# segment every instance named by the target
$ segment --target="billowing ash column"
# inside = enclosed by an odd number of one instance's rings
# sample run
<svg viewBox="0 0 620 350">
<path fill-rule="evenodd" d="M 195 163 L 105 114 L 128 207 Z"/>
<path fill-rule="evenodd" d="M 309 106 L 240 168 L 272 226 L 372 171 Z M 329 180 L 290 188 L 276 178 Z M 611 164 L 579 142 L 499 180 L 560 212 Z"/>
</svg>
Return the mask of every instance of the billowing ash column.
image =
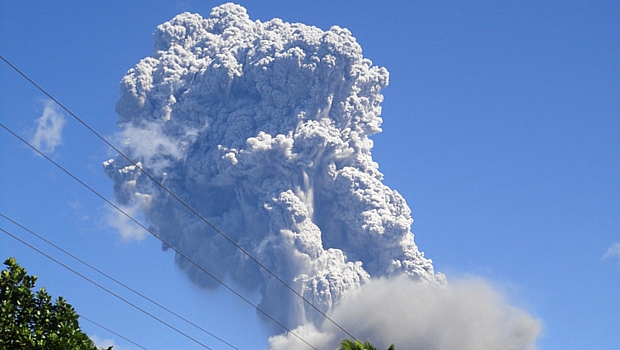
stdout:
<svg viewBox="0 0 620 350">
<path fill-rule="evenodd" d="M 242 6 L 227 4 L 214 8 L 209 18 L 187 12 L 156 28 L 154 54 L 140 61 L 122 80 L 117 110 L 126 152 L 194 209 L 321 309 L 327 312 L 347 290 L 359 286 L 371 277 L 403 274 L 425 282 L 443 281 L 443 276 L 434 274 L 432 264 L 417 250 L 410 228 L 412 221 L 405 199 L 382 183 L 382 176 L 371 156 L 371 135 L 380 132 L 382 89 L 388 85 L 388 72 L 363 58 L 361 48 L 347 30 L 335 26 L 327 31 L 297 23 L 251 21 Z M 220 278 L 228 277 L 247 289 L 260 288 L 263 298 L 259 306 L 292 328 L 307 318 L 319 320 L 294 295 L 206 225 L 119 157 L 105 163 L 105 171 L 113 179 L 118 202 L 141 207 L 152 230 Z M 213 289 L 217 284 L 181 258 L 176 261 L 196 284 Z"/>
</svg>

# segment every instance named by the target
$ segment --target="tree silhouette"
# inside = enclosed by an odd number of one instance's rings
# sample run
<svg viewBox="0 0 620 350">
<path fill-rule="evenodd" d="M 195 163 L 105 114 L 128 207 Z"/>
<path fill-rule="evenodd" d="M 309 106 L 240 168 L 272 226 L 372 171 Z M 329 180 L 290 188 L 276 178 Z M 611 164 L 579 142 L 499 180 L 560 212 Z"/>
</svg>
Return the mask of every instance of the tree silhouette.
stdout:
<svg viewBox="0 0 620 350">
<path fill-rule="evenodd" d="M 43 287 L 35 293 L 32 292 L 38 277 L 28 275 L 23 267 L 19 266 L 14 258 L 9 258 L 3 263 L 8 267 L 0 272 L 0 349 L 51 350 L 94 350 L 98 349 L 86 334 L 80 329 L 76 312 L 62 297 L 58 297 L 55 303 Z"/>
</svg>

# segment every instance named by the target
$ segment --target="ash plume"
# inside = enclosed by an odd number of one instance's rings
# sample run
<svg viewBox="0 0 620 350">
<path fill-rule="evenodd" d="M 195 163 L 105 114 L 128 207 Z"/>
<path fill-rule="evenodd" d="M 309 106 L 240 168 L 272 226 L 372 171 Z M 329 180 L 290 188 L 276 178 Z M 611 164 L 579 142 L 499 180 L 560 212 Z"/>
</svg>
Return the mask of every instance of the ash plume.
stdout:
<svg viewBox="0 0 620 350">
<path fill-rule="evenodd" d="M 184 201 L 324 312 L 332 311 L 348 291 L 358 290 L 372 277 L 404 276 L 423 285 L 446 285 L 444 275 L 434 273 L 432 264 L 418 249 L 412 236 L 410 210 L 401 194 L 383 184 L 377 163 L 371 159 L 372 135 L 381 131 L 381 90 L 388 85 L 388 70 L 372 65 L 348 30 L 335 26 L 326 31 L 311 26 L 274 19 L 266 22 L 252 21 L 243 7 L 228 3 L 214 8 L 208 18 L 186 12 L 157 27 L 153 54 L 141 61 L 122 78 L 117 106 L 119 134 L 127 154 Z M 261 308 L 291 328 L 310 323 L 320 325 L 324 319 L 205 224 L 150 181 L 121 157 L 103 163 L 106 172 L 113 181 L 116 196 L 120 205 L 140 207 L 153 231 L 221 279 L 230 278 L 237 286 L 262 292 Z M 197 285 L 214 289 L 218 284 L 178 256 L 176 262 Z"/>
<path fill-rule="evenodd" d="M 329 311 L 328 316 L 346 329 L 354 330 L 362 339 L 370 339 L 378 349 L 385 349 L 394 343 L 397 349 L 433 350 L 535 350 L 535 341 L 541 329 L 541 322 L 533 318 L 523 310 L 510 305 L 504 296 L 482 279 L 471 278 L 445 284 L 423 284 L 401 275 L 388 278 L 372 278 L 359 289 L 348 292 L 333 309 Z M 325 321 L 316 324 L 308 322 L 296 328 L 294 332 L 319 349 L 336 349 L 342 334 L 332 323 Z M 304 344 L 290 334 L 283 334 L 269 338 L 270 350 L 304 349 Z"/>
</svg>

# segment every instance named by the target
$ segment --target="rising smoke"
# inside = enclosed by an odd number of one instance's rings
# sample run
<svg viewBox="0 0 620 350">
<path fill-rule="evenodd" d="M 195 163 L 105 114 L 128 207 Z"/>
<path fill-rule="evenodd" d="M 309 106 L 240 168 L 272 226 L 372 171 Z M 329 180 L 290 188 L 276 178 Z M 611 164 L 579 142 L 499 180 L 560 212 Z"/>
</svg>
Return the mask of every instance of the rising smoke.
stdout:
<svg viewBox="0 0 620 350">
<path fill-rule="evenodd" d="M 434 273 L 432 264 L 416 247 L 410 229 L 413 219 L 403 197 L 382 183 L 382 176 L 371 156 L 373 141 L 368 137 L 381 131 L 381 89 L 388 85 L 388 72 L 362 56 L 362 50 L 349 31 L 335 26 L 327 31 L 297 23 L 288 23 L 275 19 L 264 23 L 250 20 L 243 6 L 227 4 L 214 8 L 208 18 L 186 12 L 159 26 L 154 35 L 156 43 L 153 55 L 140 61 L 122 80 L 120 98 L 116 106 L 125 150 L 128 155 L 217 227 L 322 310 L 332 313 L 347 305 L 343 296 L 360 292 L 371 277 L 398 278 L 430 288 L 448 288 L 443 275 Z M 261 292 L 261 308 L 290 327 L 324 332 L 325 345 L 335 342 L 320 317 L 283 286 L 153 184 L 133 166 L 120 157 L 103 164 L 113 184 L 120 205 L 140 207 L 153 231 L 221 279 L 230 278 L 240 287 Z M 217 284 L 179 256 L 175 262 L 201 287 L 216 288 Z M 273 338 L 274 347 L 287 343 L 285 336 Z"/>
<path fill-rule="evenodd" d="M 370 279 L 362 288 L 347 293 L 329 313 L 330 318 L 346 329 L 353 330 L 365 339 L 372 339 L 374 345 L 379 349 L 386 349 L 391 344 L 397 344 L 396 349 L 435 350 L 518 350 L 533 349 L 535 340 L 541 328 L 539 322 L 520 309 L 509 305 L 503 296 L 482 280 L 473 278 L 458 281 L 449 285 L 420 283 L 403 276 L 396 276 L 389 278 Z M 330 322 L 324 321 L 318 324 L 306 323 L 293 330 L 319 349 L 334 349 L 342 336 L 340 331 Z M 304 349 L 304 344 L 291 334 L 270 337 L 270 350 Z"/>
</svg>

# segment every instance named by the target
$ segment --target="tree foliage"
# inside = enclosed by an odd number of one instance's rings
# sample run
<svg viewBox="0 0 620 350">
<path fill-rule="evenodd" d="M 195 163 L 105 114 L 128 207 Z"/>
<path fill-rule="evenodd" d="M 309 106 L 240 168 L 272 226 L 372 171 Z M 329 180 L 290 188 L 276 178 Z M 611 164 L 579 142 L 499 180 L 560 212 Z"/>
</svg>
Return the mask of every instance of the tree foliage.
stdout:
<svg viewBox="0 0 620 350">
<path fill-rule="evenodd" d="M 337 350 L 377 350 L 370 342 L 366 341 L 363 343 L 357 340 L 342 339 L 340 346 Z M 395 347 L 393 343 L 388 349 L 389 350 L 395 350 Z"/>
<path fill-rule="evenodd" d="M 94 350 L 98 349 L 86 334 L 80 329 L 76 312 L 61 296 L 53 303 L 51 296 L 42 288 L 34 294 L 33 290 L 38 277 L 27 275 L 26 270 L 17 264 L 14 258 L 9 258 L 3 263 L 8 267 L 0 273 L 0 349 L 53 350 Z"/>
</svg>

